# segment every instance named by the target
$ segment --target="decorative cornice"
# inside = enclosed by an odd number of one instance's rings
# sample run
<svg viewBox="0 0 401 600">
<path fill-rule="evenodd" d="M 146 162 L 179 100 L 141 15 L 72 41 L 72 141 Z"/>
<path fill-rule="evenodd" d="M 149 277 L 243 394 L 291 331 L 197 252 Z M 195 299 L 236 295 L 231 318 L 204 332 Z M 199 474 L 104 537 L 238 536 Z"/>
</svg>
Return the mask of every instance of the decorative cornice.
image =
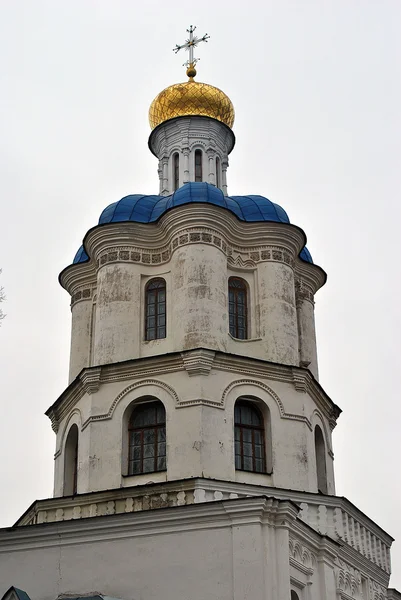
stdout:
<svg viewBox="0 0 401 600">
<path fill-rule="evenodd" d="M 193 351 L 185 352 L 181 353 L 181 355 L 184 367 L 190 377 L 194 376 L 203 375 L 209 375 L 210 371 L 211 371 L 215 356 L 215 352 L 210 350 L 202 349 L 198 349 Z"/>
<path fill-rule="evenodd" d="M 214 245 L 224 252 L 232 264 L 243 261 L 246 268 L 252 268 L 253 262 L 269 260 L 281 262 L 294 267 L 297 274 L 314 292 L 325 283 L 325 274 L 318 266 L 300 260 L 298 255 L 307 240 L 302 230 L 294 225 L 272 222 L 241 222 L 227 210 L 210 205 L 206 212 L 203 204 L 180 205 L 166 213 L 156 222 L 147 224 L 131 222 L 113 223 L 97 226 L 89 230 L 84 240 L 85 250 L 91 258 L 87 263 L 80 263 L 66 268 L 60 275 L 60 282 L 70 293 L 74 293 L 77 286 L 96 281 L 96 269 L 105 264 L 116 261 L 140 263 L 146 265 L 157 265 L 168 261 L 173 251 L 182 244 L 201 243 Z"/>
<path fill-rule="evenodd" d="M 342 411 L 334 404 L 308 370 L 248 357 L 229 354 L 201 348 L 162 356 L 155 356 L 83 369 L 79 375 L 45 413 L 51 420 L 54 431 L 58 432 L 58 425 L 68 414 L 85 393 L 93 394 L 100 384 L 136 379 L 148 381 L 161 375 L 186 370 L 189 374 L 206 376 L 212 369 L 233 373 L 240 378 L 228 386 L 238 385 L 236 381 L 247 381 L 265 389 L 281 407 L 280 414 L 285 418 L 302 421 L 311 429 L 312 425 L 307 417 L 286 413 L 281 401 L 271 388 L 257 379 L 278 381 L 293 384 L 298 391 L 309 394 L 315 402 L 320 411 L 329 421 L 331 428 Z M 182 401 L 177 400 L 177 408 L 199 404 L 218 407 L 223 407 L 228 388 L 221 399 L 198 398 Z M 136 381 L 134 385 L 141 385 L 141 381 Z"/>
<path fill-rule="evenodd" d="M 84 370 L 79 374 L 79 378 L 82 383 L 82 388 L 84 392 L 90 395 L 98 391 L 100 386 L 101 367 L 96 367 L 89 369 Z"/>
</svg>

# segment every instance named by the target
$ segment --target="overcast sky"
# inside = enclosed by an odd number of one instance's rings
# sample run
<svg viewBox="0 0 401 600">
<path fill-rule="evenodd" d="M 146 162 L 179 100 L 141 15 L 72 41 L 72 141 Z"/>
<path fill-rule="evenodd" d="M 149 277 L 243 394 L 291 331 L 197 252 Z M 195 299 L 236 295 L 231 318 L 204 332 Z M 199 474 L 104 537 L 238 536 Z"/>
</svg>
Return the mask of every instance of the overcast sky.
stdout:
<svg viewBox="0 0 401 600">
<path fill-rule="evenodd" d="M 87 230 L 95 224 L 103 207 L 130 193 L 158 193 L 157 162 L 146 146 L 150 131 L 146 115 L 153 97 L 166 86 L 185 79 L 182 64 L 187 57 L 172 53 L 173 45 L 184 42 L 188 25 L 196 24 L 201 35 L 207 31 L 212 38 L 199 49 L 198 79 L 218 86 L 230 96 L 237 112 L 234 130 L 237 140 L 228 171 L 229 194 L 262 194 L 286 208 L 292 222 L 304 228 L 313 259 L 328 272 L 328 283 L 315 297 L 321 384 L 343 411 L 334 434 L 337 494 L 345 496 L 394 536 L 392 585 L 401 589 L 401 526 L 400 275 L 401 44 L 400 40 L 401 4 L 400 0 L 269 0 L 180 2 L 117 0 L 0 0 L 0 250 L 1 284 L 7 290 L 6 317 L 0 329 L 1 466 L 0 527 L 12 524 L 34 499 L 51 496 L 55 438 L 45 412 L 67 385 L 70 335 L 69 295 L 58 285 L 58 273 L 71 262 Z"/>
</svg>

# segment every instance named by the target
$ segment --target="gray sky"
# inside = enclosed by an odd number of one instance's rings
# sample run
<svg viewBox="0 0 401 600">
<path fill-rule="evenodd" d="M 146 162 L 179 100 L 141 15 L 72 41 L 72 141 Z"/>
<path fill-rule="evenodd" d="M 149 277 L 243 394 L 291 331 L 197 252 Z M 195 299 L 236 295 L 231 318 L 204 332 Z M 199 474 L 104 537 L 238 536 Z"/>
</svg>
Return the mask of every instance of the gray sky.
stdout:
<svg viewBox="0 0 401 600">
<path fill-rule="evenodd" d="M 117 0 L 0 0 L 0 265 L 3 269 L 0 281 L 7 291 L 6 317 L 0 330 L 1 465 L 0 526 L 11 525 L 34 499 L 51 496 L 55 439 L 45 412 L 67 385 L 70 335 L 69 297 L 56 281 L 60 271 L 70 263 L 87 230 L 96 223 L 102 208 L 129 193 L 158 193 L 157 163 L 147 148 L 149 129 L 146 113 L 154 96 L 166 86 L 184 79 L 184 55 L 174 56 L 172 46 L 184 41 L 188 24 L 197 24 L 199 33 L 209 32 L 211 39 L 199 49 L 198 79 L 218 86 L 230 96 L 237 112 L 234 130 L 237 140 L 228 171 L 229 194 L 262 194 L 286 208 L 292 222 L 304 228 L 312 256 L 328 273 L 328 283 L 315 297 L 321 382 L 328 394 L 344 410 L 334 434 L 337 493 L 348 498 L 397 539 L 393 547 L 393 585 L 401 589 L 400 456 L 401 452 L 399 375 L 400 371 L 400 190 L 401 126 L 400 43 L 401 3 L 397 0 L 270 0 L 180 2 Z"/>
</svg>

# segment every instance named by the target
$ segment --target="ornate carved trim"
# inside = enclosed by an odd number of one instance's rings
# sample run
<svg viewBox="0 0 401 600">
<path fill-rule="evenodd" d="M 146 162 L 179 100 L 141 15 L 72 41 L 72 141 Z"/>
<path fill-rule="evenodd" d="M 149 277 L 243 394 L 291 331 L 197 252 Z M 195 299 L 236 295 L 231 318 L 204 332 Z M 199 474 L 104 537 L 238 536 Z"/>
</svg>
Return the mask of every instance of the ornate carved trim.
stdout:
<svg viewBox="0 0 401 600">
<path fill-rule="evenodd" d="M 315 554 L 297 540 L 291 537 L 290 536 L 289 543 L 290 563 L 303 572 L 308 575 L 312 575 L 317 561 Z"/>
<path fill-rule="evenodd" d="M 71 297 L 71 306 L 72 306 L 79 302 L 84 301 L 88 301 L 92 300 L 94 293 L 96 289 L 95 287 L 82 287 L 74 291 Z"/>
<path fill-rule="evenodd" d="M 362 590 L 361 589 L 361 575 L 359 571 L 349 565 L 339 558 L 338 557 L 335 570 L 335 574 L 337 593 L 341 599 L 347 600 L 361 597 Z"/>
<path fill-rule="evenodd" d="M 370 580 L 369 593 L 369 600 L 386 600 L 387 596 L 387 592 L 386 588 L 385 588 L 376 582 L 372 580 Z"/>
<path fill-rule="evenodd" d="M 176 407 L 177 409 L 192 406 L 204 405 L 209 406 L 216 408 L 223 409 L 224 411 L 224 407 L 220 402 L 209 399 L 195 399 L 191 400 L 181 401 Z"/>
<path fill-rule="evenodd" d="M 223 391 L 221 403 L 224 408 L 227 396 L 232 389 L 241 385 L 252 385 L 261 389 L 268 393 L 275 401 L 279 409 L 280 414 L 281 418 L 286 419 L 298 421 L 305 423 L 312 432 L 312 425 L 309 419 L 301 415 L 296 415 L 291 413 L 287 413 L 281 400 L 278 396 L 270 387 L 263 383 L 255 380 L 249 379 L 242 379 L 231 382 Z"/>
<path fill-rule="evenodd" d="M 314 296 L 313 291 L 311 286 L 306 283 L 303 279 L 297 278 L 295 282 L 296 301 L 297 307 L 301 307 L 300 306 L 304 300 L 311 302 L 314 306 Z"/>
<path fill-rule="evenodd" d="M 157 380 L 151 379 L 134 382 L 119 393 L 112 403 L 107 413 L 102 413 L 104 414 L 90 416 L 82 425 L 81 430 L 82 431 L 91 423 L 95 421 L 107 420 L 112 418 L 115 409 L 120 400 L 130 392 L 140 387 L 146 387 L 144 386 L 154 385 L 163 389 L 172 396 L 176 403 L 179 404 L 179 398 L 177 394 L 173 388 L 167 384 L 163 382 Z"/>
<path fill-rule="evenodd" d="M 202 243 L 218 247 L 227 257 L 229 264 L 243 268 L 254 268 L 257 263 L 269 261 L 285 263 L 293 268 L 295 257 L 285 248 L 275 245 L 265 245 L 254 247 L 245 247 L 228 244 L 219 231 L 209 227 L 191 227 L 179 230 L 173 237 L 170 244 L 154 248 L 142 248 L 138 246 L 116 246 L 105 249 L 98 255 L 97 264 L 98 268 L 110 263 L 119 262 L 136 263 L 148 265 L 164 264 L 169 261 L 173 253 L 178 247 L 195 243 Z M 77 292 L 74 296 L 74 302 L 82 297 L 82 292 Z"/>
</svg>

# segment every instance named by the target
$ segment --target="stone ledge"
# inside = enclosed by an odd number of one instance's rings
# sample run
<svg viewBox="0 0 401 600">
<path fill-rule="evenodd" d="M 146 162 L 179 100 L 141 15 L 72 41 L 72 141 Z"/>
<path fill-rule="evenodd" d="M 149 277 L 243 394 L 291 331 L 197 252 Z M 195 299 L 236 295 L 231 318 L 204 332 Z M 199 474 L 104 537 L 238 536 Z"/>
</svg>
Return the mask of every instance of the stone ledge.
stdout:
<svg viewBox="0 0 401 600">
<path fill-rule="evenodd" d="M 390 547 L 393 539 L 345 498 L 261 486 L 198 478 L 135 486 L 95 492 L 68 497 L 53 498 L 36 501 L 16 523 L 14 527 L 30 526 L 46 523 L 68 521 L 102 516 L 132 513 L 145 513 L 151 510 L 257 497 L 268 497 L 283 501 L 295 502 L 300 507 L 299 519 L 320 534 L 341 542 L 385 573 L 390 575 Z"/>
</svg>

